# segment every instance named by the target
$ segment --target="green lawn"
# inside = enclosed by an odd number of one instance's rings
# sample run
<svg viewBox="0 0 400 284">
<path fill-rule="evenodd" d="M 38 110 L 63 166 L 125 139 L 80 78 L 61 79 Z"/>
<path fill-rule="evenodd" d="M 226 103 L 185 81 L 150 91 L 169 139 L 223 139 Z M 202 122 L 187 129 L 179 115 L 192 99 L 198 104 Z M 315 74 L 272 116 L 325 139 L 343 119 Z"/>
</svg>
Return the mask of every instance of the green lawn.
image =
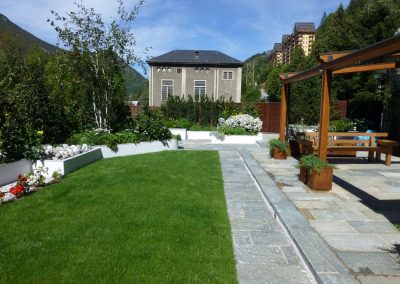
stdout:
<svg viewBox="0 0 400 284">
<path fill-rule="evenodd" d="M 61 183 L 21 199 L 13 203 L 0 206 L 0 283 L 102 283 L 106 282 L 117 283 L 133 282 L 138 283 L 161 282 L 180 283 L 197 282 L 228 283 L 237 282 L 229 221 L 227 215 L 218 152 L 202 151 L 170 151 L 158 153 L 103 160 L 90 165 L 67 176 Z"/>
</svg>

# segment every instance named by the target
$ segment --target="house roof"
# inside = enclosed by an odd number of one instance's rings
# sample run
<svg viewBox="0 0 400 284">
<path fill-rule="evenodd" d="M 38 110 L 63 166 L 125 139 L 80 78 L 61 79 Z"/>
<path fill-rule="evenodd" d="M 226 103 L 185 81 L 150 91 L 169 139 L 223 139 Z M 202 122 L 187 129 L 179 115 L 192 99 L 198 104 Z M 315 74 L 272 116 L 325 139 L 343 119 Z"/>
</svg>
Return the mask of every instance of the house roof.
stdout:
<svg viewBox="0 0 400 284">
<path fill-rule="evenodd" d="M 160 65 L 164 64 L 177 65 L 201 65 L 222 66 L 226 66 L 239 67 L 244 65 L 243 62 L 227 55 L 219 51 L 213 50 L 174 50 L 159 56 L 154 57 L 146 62 L 150 65 Z"/>
<path fill-rule="evenodd" d="M 295 24 L 293 32 L 295 33 L 298 32 L 307 33 L 314 32 L 316 31 L 314 23 L 310 22 L 299 22 L 295 23 Z"/>
</svg>

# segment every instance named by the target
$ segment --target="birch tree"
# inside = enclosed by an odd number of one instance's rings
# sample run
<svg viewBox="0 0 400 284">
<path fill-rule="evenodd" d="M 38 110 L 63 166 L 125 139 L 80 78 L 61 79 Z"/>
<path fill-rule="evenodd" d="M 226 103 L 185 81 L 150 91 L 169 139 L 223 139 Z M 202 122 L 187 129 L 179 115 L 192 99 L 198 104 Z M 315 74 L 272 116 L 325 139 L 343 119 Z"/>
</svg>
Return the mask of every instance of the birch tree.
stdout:
<svg viewBox="0 0 400 284">
<path fill-rule="evenodd" d="M 94 124 L 98 128 L 110 130 L 115 104 L 118 100 L 117 106 L 124 98 L 124 93 L 122 87 L 122 75 L 127 64 L 134 63 L 143 64 L 142 60 L 137 56 L 134 50 L 136 43 L 135 38 L 130 29 L 130 26 L 137 16 L 144 1 L 142 0 L 138 1 L 132 9 L 126 10 L 123 0 L 118 0 L 117 17 L 108 22 L 104 21 L 101 14 L 97 13 L 93 8 L 88 8 L 81 3 L 83 2 L 74 1 L 76 11 L 69 12 L 64 16 L 52 10 L 53 19 L 47 20 L 54 28 L 58 34 L 59 41 L 73 54 L 75 59 L 72 63 L 78 65 L 76 70 L 81 70 L 81 75 L 87 91 L 86 92 L 89 97 Z"/>
</svg>

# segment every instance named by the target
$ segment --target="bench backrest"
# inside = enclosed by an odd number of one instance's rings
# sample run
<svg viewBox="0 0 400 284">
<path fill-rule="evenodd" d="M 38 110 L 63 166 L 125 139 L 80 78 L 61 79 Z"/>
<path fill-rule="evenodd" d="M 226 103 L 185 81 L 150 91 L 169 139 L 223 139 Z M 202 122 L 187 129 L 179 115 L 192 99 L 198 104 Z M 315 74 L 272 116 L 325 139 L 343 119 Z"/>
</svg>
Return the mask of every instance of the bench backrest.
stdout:
<svg viewBox="0 0 400 284">
<path fill-rule="evenodd" d="M 376 146 L 376 138 L 381 137 L 388 137 L 388 133 L 375 133 L 353 132 L 329 132 L 328 135 L 329 143 L 327 144 L 334 145 L 338 145 L 343 144 L 355 146 L 361 144 L 364 146 Z M 305 132 L 304 134 L 307 140 L 311 141 L 313 143 L 313 147 L 318 147 L 319 137 L 319 132 Z M 353 139 L 356 137 L 361 137 L 364 139 Z"/>
</svg>

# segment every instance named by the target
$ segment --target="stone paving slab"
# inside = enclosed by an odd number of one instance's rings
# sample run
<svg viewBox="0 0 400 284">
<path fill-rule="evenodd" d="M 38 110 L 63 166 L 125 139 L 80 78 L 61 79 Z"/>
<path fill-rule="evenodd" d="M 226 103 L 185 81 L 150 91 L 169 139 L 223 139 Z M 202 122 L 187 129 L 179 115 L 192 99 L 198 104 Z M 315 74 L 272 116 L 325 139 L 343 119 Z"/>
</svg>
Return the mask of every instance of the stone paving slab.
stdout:
<svg viewBox="0 0 400 284">
<path fill-rule="evenodd" d="M 284 161 L 285 165 L 278 169 L 278 164 L 262 155 L 259 149 L 250 150 L 253 156 L 271 177 L 278 187 L 291 201 L 297 209 L 335 253 L 351 274 L 361 283 L 400 283 L 400 256 L 395 247 L 399 250 L 400 245 L 400 233 L 393 227 L 392 223 L 400 223 L 400 184 L 399 175 L 400 169 L 399 158 L 394 157 L 395 161 L 390 168 L 380 163 L 370 163 L 363 161 L 353 164 L 343 164 L 337 159 L 337 168 L 334 172 L 335 176 L 332 190 L 327 192 L 318 192 L 309 190 L 305 185 L 297 184 L 281 185 L 282 178 L 290 175 L 296 177 L 298 170 L 294 168 L 297 161 L 291 158 Z M 355 280 L 346 280 L 347 276 L 343 277 L 337 274 L 329 272 L 319 274 L 321 282 L 344 283 Z M 293 228 L 292 233 L 297 232 Z"/>
<path fill-rule="evenodd" d="M 296 244 L 302 254 L 312 270 L 318 282 L 331 283 L 355 283 L 355 280 L 348 270 L 338 258 L 330 249 L 309 223 L 280 189 L 275 185 L 261 183 L 258 175 L 254 174 L 255 178 L 259 183 L 264 195 L 269 201 L 284 225 L 287 229 L 292 239 Z M 261 151 L 252 150 L 252 154 L 245 149 L 241 149 L 240 153 L 252 173 L 254 168 L 261 167 L 258 163 L 253 162 L 257 160 L 252 155 L 266 155 Z M 289 194 L 293 194 L 302 195 L 305 200 L 310 200 L 309 196 L 304 196 L 303 193 L 294 192 Z M 337 198 L 328 198 L 326 200 L 334 200 Z M 318 194 L 318 197 L 323 196 Z M 268 175 L 267 177 L 272 180 Z"/>
<path fill-rule="evenodd" d="M 373 234 L 358 234 L 336 233 L 331 234 L 322 234 L 326 242 L 333 248 L 339 251 L 348 251 L 353 252 L 351 251 L 364 252 L 382 252 L 388 248 L 388 244 L 381 238 L 377 235 Z"/>
<path fill-rule="evenodd" d="M 394 276 L 396 275 L 400 275 L 400 269 L 398 263 L 391 257 L 387 253 L 379 252 L 338 252 L 339 257 L 343 260 L 345 264 L 349 267 L 356 273 L 361 274 L 384 275 L 390 275 Z"/>
<path fill-rule="evenodd" d="M 201 149 L 219 150 L 223 175 L 228 177 L 224 185 L 232 231 L 239 281 L 244 283 L 308 283 L 314 279 L 308 277 L 304 267 L 290 243 L 294 242 L 307 266 L 314 275 L 316 281 L 320 283 L 400 283 L 400 275 L 397 270 L 400 266 L 398 256 L 393 250 L 393 243 L 400 243 L 400 235 L 386 220 L 400 220 L 400 214 L 392 210 L 396 207 L 395 198 L 400 199 L 400 194 L 397 175 L 400 165 L 396 161 L 393 168 L 386 167 L 381 164 L 372 164 L 362 161 L 358 164 L 340 164 L 335 171 L 335 183 L 332 191 L 320 193 L 311 191 L 297 179 L 296 161 L 290 158 L 284 161 L 273 161 L 262 146 L 236 145 L 220 145 L 216 146 L 202 144 Z M 263 195 L 269 202 L 275 213 L 270 213 L 261 207 L 257 202 L 251 183 L 255 179 Z M 285 232 L 276 220 L 274 214 L 283 222 Z M 247 171 L 245 165 L 253 175 L 246 177 L 242 174 Z M 376 208 L 371 210 L 371 204 L 376 204 Z M 291 237 L 285 242 L 286 233 Z"/>
<path fill-rule="evenodd" d="M 288 238 L 269 209 L 252 177 L 248 172 L 238 150 L 248 148 L 257 150 L 260 146 L 230 146 L 226 147 L 222 146 L 188 144 L 187 149 L 207 149 L 219 151 L 224 184 L 224 189 L 227 202 L 227 208 L 230 221 L 236 261 L 237 275 L 240 283 L 315 283 L 292 246 Z M 256 173 L 264 175 L 265 184 L 274 184 L 261 168 L 257 168 Z M 256 161 L 252 162 L 257 165 Z"/>
</svg>

